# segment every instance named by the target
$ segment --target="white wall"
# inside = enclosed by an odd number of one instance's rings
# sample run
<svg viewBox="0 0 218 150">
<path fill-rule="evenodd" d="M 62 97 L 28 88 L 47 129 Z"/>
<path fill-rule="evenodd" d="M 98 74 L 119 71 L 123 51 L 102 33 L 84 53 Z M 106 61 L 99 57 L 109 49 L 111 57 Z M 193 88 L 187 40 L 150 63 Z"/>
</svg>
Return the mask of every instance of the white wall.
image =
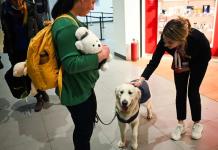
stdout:
<svg viewBox="0 0 218 150">
<path fill-rule="evenodd" d="M 97 12 L 103 12 L 112 13 L 113 11 L 112 0 L 98 0 L 98 1 L 95 6 L 94 11 Z"/>
<path fill-rule="evenodd" d="M 140 41 L 140 0 L 133 0 L 135 1 L 129 0 L 113 0 L 114 20 L 114 30 L 113 34 L 116 42 L 114 47 L 116 47 L 115 52 L 121 55 L 128 57 L 128 52 L 126 51 L 130 50 L 130 44 L 133 38 L 134 38 L 139 41 Z"/>
<path fill-rule="evenodd" d="M 125 51 L 126 47 L 125 42 L 126 44 L 125 35 L 126 30 L 125 23 L 125 11 L 124 0 L 113 0 L 113 5 L 114 21 L 113 26 L 114 24 L 114 29 L 112 33 L 114 38 L 115 47 L 114 52 L 118 53 L 122 55 L 126 56 Z"/>
<path fill-rule="evenodd" d="M 113 11 L 112 0 L 99 0 L 96 4 L 94 10 L 96 12 L 105 12 L 112 13 Z M 50 10 L 51 11 L 53 7 L 57 0 L 48 0 L 49 4 Z"/>
</svg>

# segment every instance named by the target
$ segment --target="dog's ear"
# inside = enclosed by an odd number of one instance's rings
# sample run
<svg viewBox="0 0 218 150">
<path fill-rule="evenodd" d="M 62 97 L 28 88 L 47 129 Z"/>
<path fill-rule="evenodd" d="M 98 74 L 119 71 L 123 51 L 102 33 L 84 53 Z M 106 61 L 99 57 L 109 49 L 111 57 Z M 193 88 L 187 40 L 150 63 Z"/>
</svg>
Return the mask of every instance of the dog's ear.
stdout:
<svg viewBox="0 0 218 150">
<path fill-rule="evenodd" d="M 119 89 L 121 88 L 117 87 L 115 89 L 115 93 L 116 99 L 119 99 Z"/>
<path fill-rule="evenodd" d="M 141 97 L 141 92 L 139 88 L 135 87 L 136 93 L 136 98 L 139 100 Z"/>
</svg>

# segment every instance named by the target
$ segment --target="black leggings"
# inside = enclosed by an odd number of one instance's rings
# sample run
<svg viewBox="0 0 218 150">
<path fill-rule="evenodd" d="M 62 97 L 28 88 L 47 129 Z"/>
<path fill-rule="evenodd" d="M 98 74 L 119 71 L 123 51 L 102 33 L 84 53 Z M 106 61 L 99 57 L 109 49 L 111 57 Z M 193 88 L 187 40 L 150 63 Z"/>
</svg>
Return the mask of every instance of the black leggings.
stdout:
<svg viewBox="0 0 218 150">
<path fill-rule="evenodd" d="M 89 98 L 84 102 L 78 105 L 72 106 L 67 106 L 68 109 L 71 114 L 72 119 L 75 125 L 75 128 L 73 134 L 73 139 L 75 150 L 90 150 L 90 139 L 92 135 L 93 130 L 95 121 L 97 107 L 96 98 L 94 91 L 93 92 Z"/>
<path fill-rule="evenodd" d="M 205 75 L 207 69 L 208 63 L 201 63 L 194 65 L 191 66 L 191 72 L 179 73 L 175 73 L 174 71 L 174 77 L 176 89 L 176 105 L 177 115 L 177 119 L 181 121 L 186 119 L 186 110 L 187 88 L 188 90 L 188 95 L 190 106 L 192 118 L 193 121 L 196 122 L 201 120 L 201 100 L 199 90 L 200 86 Z"/>
</svg>

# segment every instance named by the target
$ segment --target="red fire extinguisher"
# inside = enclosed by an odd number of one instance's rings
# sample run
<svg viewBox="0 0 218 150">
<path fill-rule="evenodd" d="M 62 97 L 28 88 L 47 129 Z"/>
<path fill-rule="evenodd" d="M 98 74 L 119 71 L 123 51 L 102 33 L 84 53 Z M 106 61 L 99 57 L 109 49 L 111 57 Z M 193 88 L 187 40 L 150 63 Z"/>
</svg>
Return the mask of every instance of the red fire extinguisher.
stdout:
<svg viewBox="0 0 218 150">
<path fill-rule="evenodd" d="M 134 38 L 131 43 L 131 60 L 133 61 L 137 61 L 138 59 L 138 44 L 136 40 Z"/>
</svg>

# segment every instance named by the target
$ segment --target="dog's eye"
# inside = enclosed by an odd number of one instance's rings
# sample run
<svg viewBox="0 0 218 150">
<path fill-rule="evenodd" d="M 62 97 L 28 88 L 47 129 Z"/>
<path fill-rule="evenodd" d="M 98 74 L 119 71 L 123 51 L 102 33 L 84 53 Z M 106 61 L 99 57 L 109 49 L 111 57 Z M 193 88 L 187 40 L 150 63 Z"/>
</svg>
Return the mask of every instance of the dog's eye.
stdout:
<svg viewBox="0 0 218 150">
<path fill-rule="evenodd" d="M 131 95 L 133 93 L 130 91 L 128 91 L 128 94 Z"/>
<path fill-rule="evenodd" d="M 120 91 L 120 94 L 123 94 L 124 91 Z"/>
<path fill-rule="evenodd" d="M 94 47 L 95 47 L 95 44 L 91 45 Z"/>
</svg>

